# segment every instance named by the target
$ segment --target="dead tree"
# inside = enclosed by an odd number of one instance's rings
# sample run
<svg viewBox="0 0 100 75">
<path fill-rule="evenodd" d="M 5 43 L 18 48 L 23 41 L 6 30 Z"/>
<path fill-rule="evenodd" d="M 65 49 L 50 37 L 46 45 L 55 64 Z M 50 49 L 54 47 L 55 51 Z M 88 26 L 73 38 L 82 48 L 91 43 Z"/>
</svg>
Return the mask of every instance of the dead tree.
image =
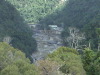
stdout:
<svg viewBox="0 0 100 75">
<path fill-rule="evenodd" d="M 84 38 L 85 40 L 85 37 L 83 33 L 80 33 L 79 29 L 78 29 L 74 27 L 69 27 L 69 37 L 66 38 L 66 40 L 71 48 L 73 48 L 77 49 L 79 45 L 79 42 L 83 40 Z"/>
</svg>

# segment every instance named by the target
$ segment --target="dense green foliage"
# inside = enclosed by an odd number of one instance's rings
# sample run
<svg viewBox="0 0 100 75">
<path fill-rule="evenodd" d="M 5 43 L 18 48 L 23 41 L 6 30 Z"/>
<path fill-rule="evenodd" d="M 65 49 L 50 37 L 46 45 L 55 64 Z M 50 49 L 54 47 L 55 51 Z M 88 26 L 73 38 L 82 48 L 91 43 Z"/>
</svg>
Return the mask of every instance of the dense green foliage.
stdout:
<svg viewBox="0 0 100 75">
<path fill-rule="evenodd" d="M 3 41 L 3 39 L 9 36 L 11 39 L 10 45 L 11 43 L 12 45 L 12 46 L 21 50 L 26 53 L 27 56 L 29 57 L 32 52 L 34 52 L 36 49 L 36 41 L 35 41 L 33 37 L 32 39 L 32 34 L 33 34 L 31 30 L 29 28 L 24 22 L 23 18 L 21 17 L 20 16 L 20 15 L 16 9 L 15 9 L 13 5 L 12 5 L 6 1 L 5 0 L 1 0 L 0 3 L 0 41 Z"/>
<path fill-rule="evenodd" d="M 18 10 L 24 18 L 26 22 L 31 23 L 37 23 L 43 18 L 47 15 L 50 14 L 55 11 L 56 8 L 58 7 L 59 3 L 60 0 L 6 0 L 12 3 Z"/>
<path fill-rule="evenodd" d="M 86 69 L 87 75 L 100 75 L 100 51 L 96 52 L 95 52 L 92 50 L 88 48 L 86 48 L 83 53 L 82 56 L 83 63 L 84 65 L 83 64 L 85 71 Z"/>
<path fill-rule="evenodd" d="M 53 53 L 49 54 L 45 60 L 41 60 L 37 62 L 38 64 L 38 68 L 39 68 L 42 75 L 47 75 L 45 74 L 54 75 L 62 75 L 66 74 L 71 75 L 69 74 L 74 75 L 100 75 L 100 51 L 96 52 L 95 52 L 92 50 L 88 48 L 86 48 L 84 49 L 82 54 L 80 56 L 79 54 L 76 50 L 71 48 L 65 47 L 61 47 L 59 48 L 55 51 Z"/>
<path fill-rule="evenodd" d="M 21 50 L 16 49 L 5 43 L 0 43 L 0 75 L 39 75 L 39 72 L 36 71 L 38 71 L 36 67 L 32 64 L 31 65 L 29 59 L 25 57 L 25 54 L 20 51 Z"/>
<path fill-rule="evenodd" d="M 96 28 L 100 27 L 100 3 L 99 5 L 100 1 L 100 0 L 70 0 L 67 2 L 66 3 L 65 7 L 63 7 L 63 9 L 58 12 L 58 11 L 54 13 L 53 14 L 48 16 L 43 19 L 45 20 L 41 20 L 40 23 L 42 24 L 49 25 L 54 24 L 54 25 L 56 24 L 60 26 L 64 26 L 65 30 L 64 29 L 63 37 L 69 36 L 68 35 L 67 29 L 68 30 L 67 28 L 71 26 L 74 27 L 72 26 L 79 28 L 81 30 L 83 31 L 81 32 L 85 32 L 86 39 L 85 44 L 88 44 L 89 41 L 91 43 L 91 47 L 93 48 L 97 48 L 98 44 L 98 39 L 97 35 L 95 31 L 96 31 Z"/>
<path fill-rule="evenodd" d="M 59 70 L 66 74 L 77 75 L 86 75 L 85 72 L 85 70 L 84 70 L 80 55 L 78 53 L 75 49 L 67 48 L 65 47 L 61 47 L 56 50 L 58 51 L 52 52 L 54 53 L 47 55 L 49 56 L 47 57 L 53 61 L 55 61 L 61 64 L 62 66 L 58 69 L 61 69 Z"/>
<path fill-rule="evenodd" d="M 58 13 L 56 12 L 53 14 L 49 16 L 47 16 L 46 21 L 47 24 L 49 21 L 53 21 L 51 22 L 57 24 L 62 25 L 60 24 L 64 23 L 64 25 L 69 26 L 78 26 L 79 27 L 84 26 L 84 25 L 89 23 L 93 20 L 97 21 L 98 20 L 99 21 L 100 16 L 100 12 L 99 8 L 100 8 L 99 4 L 100 0 L 95 0 L 97 1 L 93 0 L 87 0 L 89 1 L 83 0 L 84 1 L 78 0 L 70 0 L 67 2 L 66 3 L 65 7 L 63 7 L 63 9 L 59 12 Z M 54 20 L 51 20 L 52 19 Z"/>
</svg>

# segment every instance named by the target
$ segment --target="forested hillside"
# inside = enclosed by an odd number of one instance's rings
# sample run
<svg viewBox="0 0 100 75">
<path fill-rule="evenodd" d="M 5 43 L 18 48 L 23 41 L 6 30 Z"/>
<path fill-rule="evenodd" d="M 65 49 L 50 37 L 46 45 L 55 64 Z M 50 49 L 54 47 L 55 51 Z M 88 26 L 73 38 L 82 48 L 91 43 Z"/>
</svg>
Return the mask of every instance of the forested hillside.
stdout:
<svg viewBox="0 0 100 75">
<path fill-rule="evenodd" d="M 15 9 L 13 5 L 12 5 L 6 1 L 5 0 L 1 0 L 0 3 L 0 41 L 2 41 L 6 42 L 10 44 L 14 47 L 19 49 L 26 53 L 27 56 L 31 56 L 29 55 L 36 50 L 36 42 L 32 37 L 33 33 L 32 32 L 29 28 L 24 22 L 24 19 L 20 16 L 19 12 Z"/>
<path fill-rule="evenodd" d="M 0 75 L 40 75 L 39 72 L 35 66 L 36 65 L 30 64 L 30 63 L 29 59 L 24 56 L 26 55 L 19 50 L 12 47 L 6 43 L 0 43 Z"/>
<path fill-rule="evenodd" d="M 23 18 L 24 16 L 25 21 L 29 23 L 37 23 L 43 18 L 49 14 L 50 14 L 56 10 L 54 9 L 56 9 L 60 6 L 62 5 L 58 2 L 62 1 L 64 0 L 6 0 L 12 3 L 17 9 L 21 14 Z"/>
<path fill-rule="evenodd" d="M 56 12 L 51 15 L 50 15 L 46 17 L 45 17 L 44 21 L 43 19 L 39 22 L 42 24 L 48 25 L 52 24 L 56 24 L 60 26 L 63 26 L 65 29 L 62 35 L 64 37 L 68 36 L 69 34 L 70 36 L 68 29 L 70 26 L 73 27 L 78 28 L 82 32 L 84 33 L 86 37 L 85 36 L 86 40 L 84 41 L 84 45 L 85 44 L 91 43 L 91 47 L 93 48 L 97 48 L 98 46 L 98 35 L 96 33 L 96 28 L 100 27 L 100 0 L 69 0 L 66 4 L 64 8 L 59 12 Z"/>
<path fill-rule="evenodd" d="M 100 75 L 100 0 L 0 0 L 0 75 Z M 33 31 L 35 31 L 37 38 L 40 39 L 37 43 L 33 37 L 34 37 L 33 33 L 29 27 L 28 27 L 27 23 L 41 23 L 38 25 L 43 25 L 40 27 L 41 29 L 36 28 L 36 30 L 40 30 L 36 32 L 34 27 Z M 49 50 L 49 46 L 55 45 L 54 47 L 58 44 L 60 48 L 56 49 L 52 52 L 51 47 L 46 57 L 46 51 L 40 50 L 44 53 L 39 52 L 39 50 L 36 52 L 38 43 L 43 44 L 45 43 L 45 47 L 43 47 L 44 45 L 39 46 L 43 48 L 48 48 Z M 34 61 L 32 65 L 29 59 L 33 52 L 37 54 L 36 55 L 37 58 L 38 56 L 37 52 L 41 55 L 44 54 L 45 56 L 38 59 L 34 57 Z M 60 29 L 63 30 L 61 35 L 58 39 L 57 37 L 59 33 Z M 45 29 L 48 25 L 52 27 L 51 31 L 47 29 L 48 30 Z M 42 36 L 40 32 L 44 32 Z M 48 37 L 50 39 L 45 39 L 45 37 Z M 42 31 L 42 26 L 45 27 Z M 52 37 L 54 37 L 55 42 L 54 42 Z M 61 42 L 61 46 L 59 43 L 56 42 Z M 58 34 L 54 34 L 57 33 L 58 31 Z M 47 34 L 46 36 L 44 34 Z M 58 40 L 60 41 L 55 41 Z M 62 44 L 63 41 L 63 46 Z"/>
</svg>

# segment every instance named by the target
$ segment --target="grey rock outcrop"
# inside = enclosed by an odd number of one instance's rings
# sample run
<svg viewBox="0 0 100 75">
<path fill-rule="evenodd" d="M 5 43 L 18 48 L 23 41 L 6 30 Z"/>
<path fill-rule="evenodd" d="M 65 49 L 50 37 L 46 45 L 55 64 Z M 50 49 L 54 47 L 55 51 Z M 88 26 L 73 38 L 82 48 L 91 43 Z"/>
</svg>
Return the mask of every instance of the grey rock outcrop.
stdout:
<svg viewBox="0 0 100 75">
<path fill-rule="evenodd" d="M 34 35 L 33 36 L 36 40 L 37 41 L 37 45 L 38 51 L 32 54 L 32 57 L 35 63 L 36 59 L 37 60 L 43 59 L 47 54 L 51 53 L 57 49 L 58 47 L 62 46 L 62 41 L 60 35 L 63 29 L 62 28 L 55 25 L 53 25 L 51 26 L 50 24 L 50 30 L 46 30 L 45 28 L 45 30 L 41 30 L 37 28 L 32 29 L 34 30 Z M 35 25 L 34 27 L 36 27 Z"/>
</svg>

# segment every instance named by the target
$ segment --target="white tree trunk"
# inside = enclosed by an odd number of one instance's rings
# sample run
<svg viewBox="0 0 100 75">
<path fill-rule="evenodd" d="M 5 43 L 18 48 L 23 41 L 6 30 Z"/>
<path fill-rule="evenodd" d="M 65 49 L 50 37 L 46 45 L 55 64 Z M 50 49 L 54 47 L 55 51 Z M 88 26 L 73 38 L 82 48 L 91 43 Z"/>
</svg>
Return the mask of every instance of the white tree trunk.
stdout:
<svg viewBox="0 0 100 75">
<path fill-rule="evenodd" d="M 83 40 L 84 38 L 85 40 L 85 37 L 83 33 L 80 33 L 80 32 L 77 28 L 73 27 L 69 27 L 69 32 L 70 36 L 67 38 L 67 42 L 68 42 L 71 48 L 73 48 L 77 49 L 79 45 L 79 42 Z"/>
</svg>

